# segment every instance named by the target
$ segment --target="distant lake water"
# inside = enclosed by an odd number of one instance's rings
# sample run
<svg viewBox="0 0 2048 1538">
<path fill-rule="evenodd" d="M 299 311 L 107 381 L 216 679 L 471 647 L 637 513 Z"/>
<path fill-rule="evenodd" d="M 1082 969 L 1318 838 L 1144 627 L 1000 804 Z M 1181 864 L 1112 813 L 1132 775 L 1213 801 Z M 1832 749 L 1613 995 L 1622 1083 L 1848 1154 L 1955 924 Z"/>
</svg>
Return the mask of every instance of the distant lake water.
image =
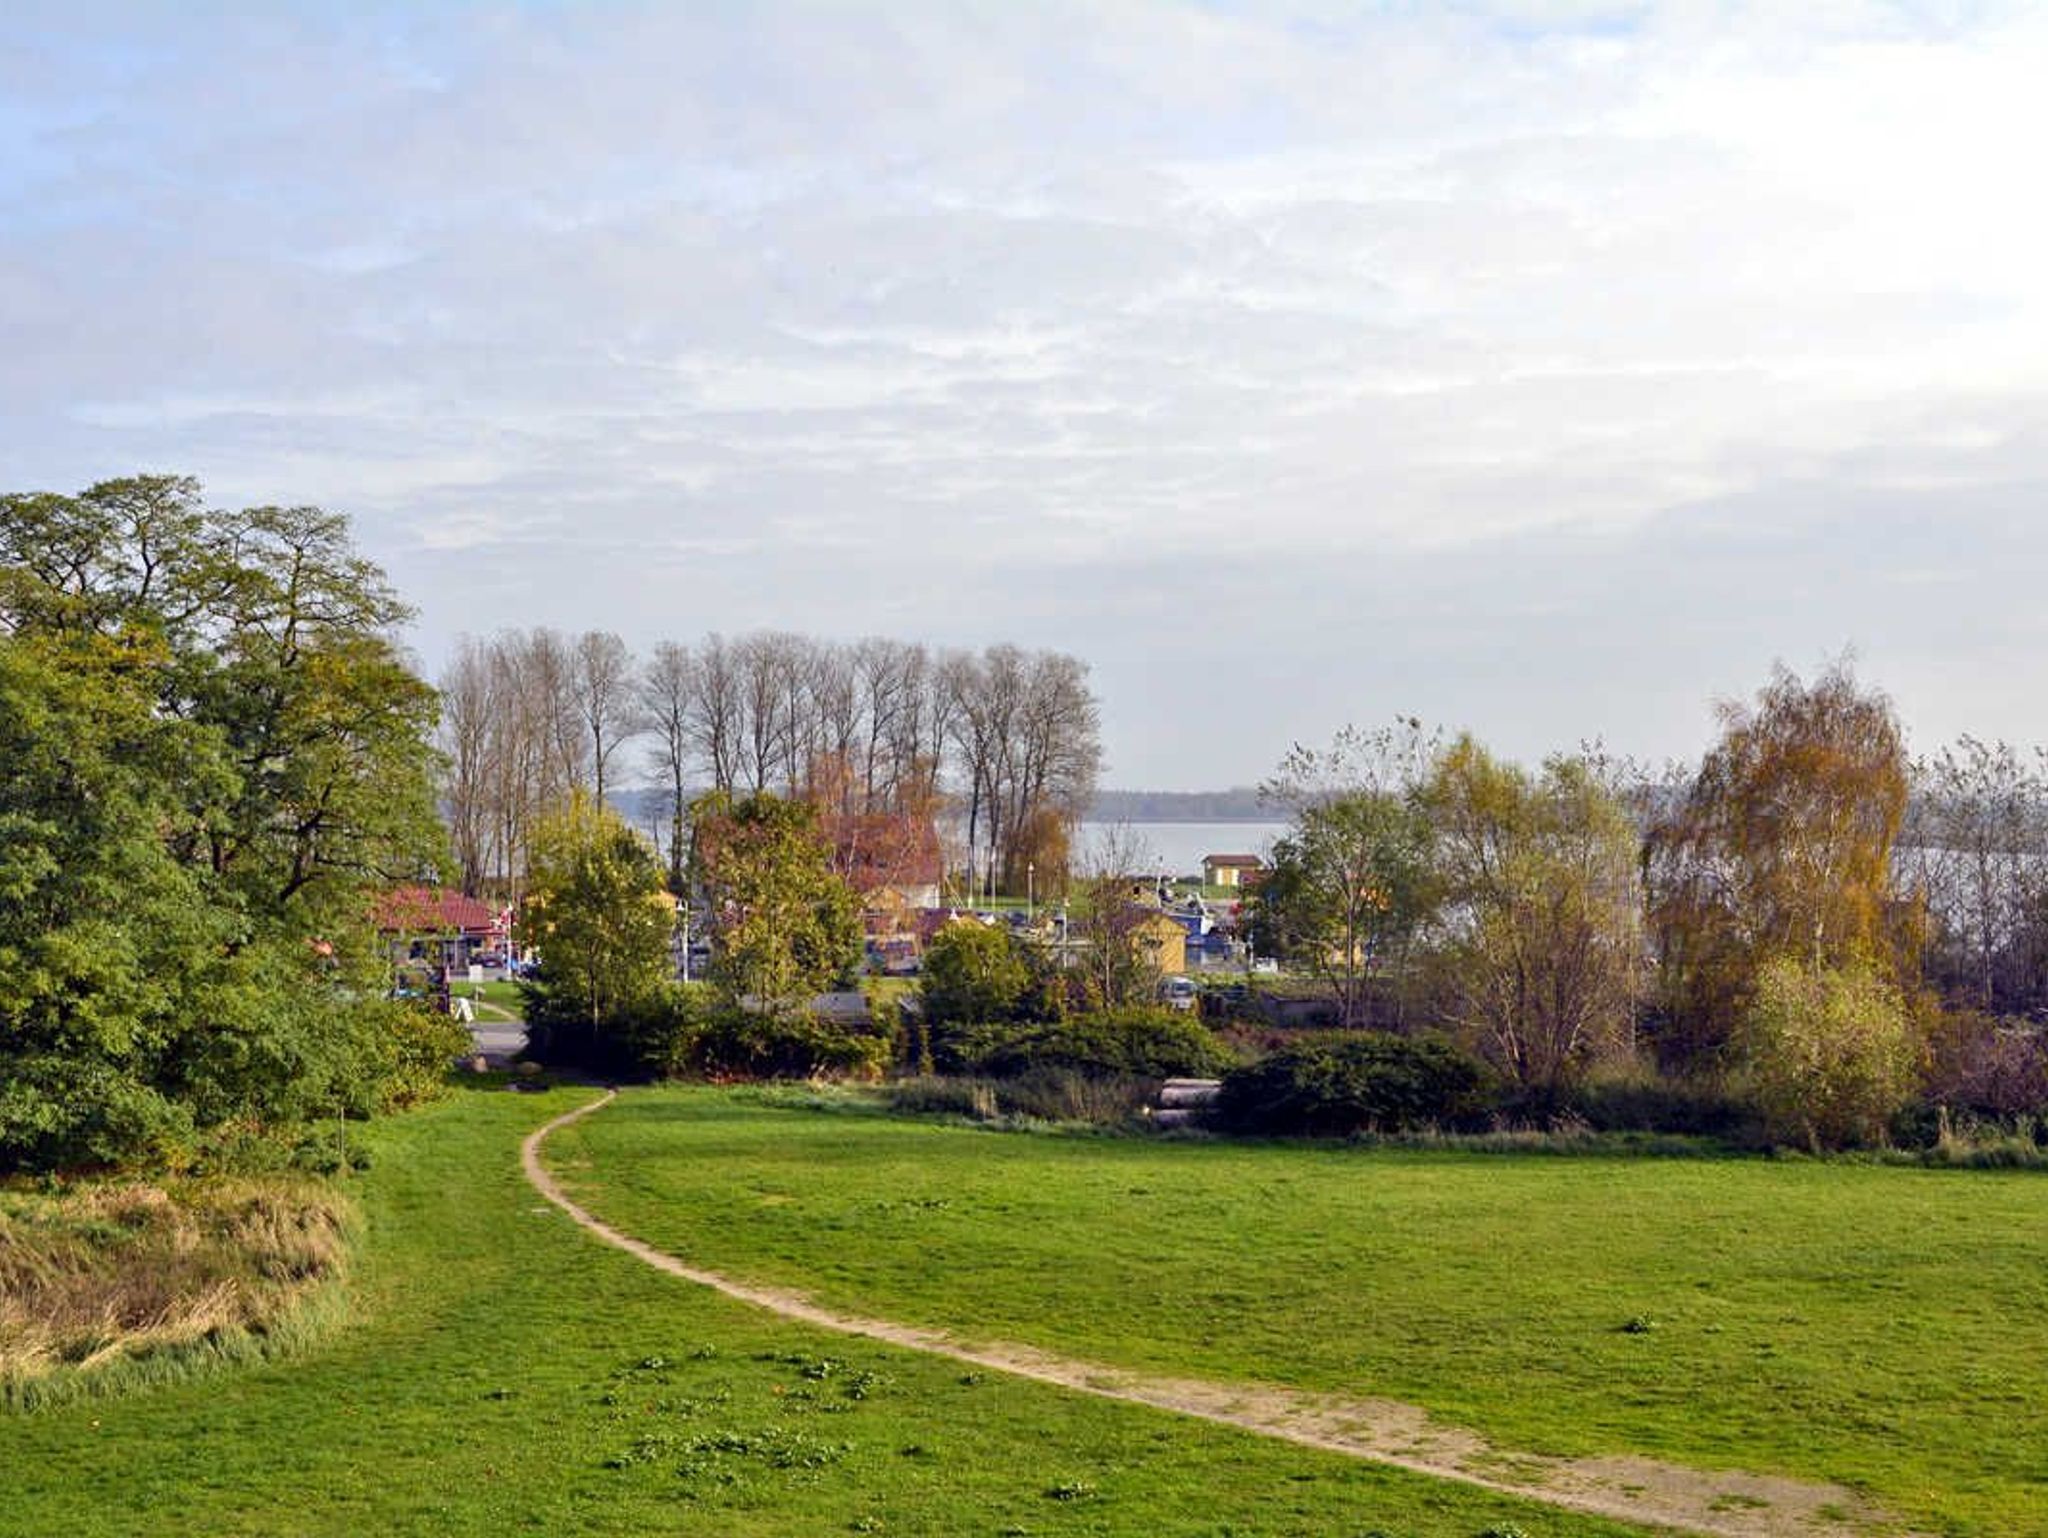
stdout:
<svg viewBox="0 0 2048 1538">
<path fill-rule="evenodd" d="M 1132 822 L 1119 825 L 1094 822 L 1081 823 L 1078 855 L 1084 860 L 1106 834 L 1119 826 L 1148 858 L 1142 862 L 1176 876 L 1199 875 L 1204 856 L 1214 854 L 1253 854 L 1267 857 L 1272 840 L 1288 830 L 1284 821 Z"/>
</svg>

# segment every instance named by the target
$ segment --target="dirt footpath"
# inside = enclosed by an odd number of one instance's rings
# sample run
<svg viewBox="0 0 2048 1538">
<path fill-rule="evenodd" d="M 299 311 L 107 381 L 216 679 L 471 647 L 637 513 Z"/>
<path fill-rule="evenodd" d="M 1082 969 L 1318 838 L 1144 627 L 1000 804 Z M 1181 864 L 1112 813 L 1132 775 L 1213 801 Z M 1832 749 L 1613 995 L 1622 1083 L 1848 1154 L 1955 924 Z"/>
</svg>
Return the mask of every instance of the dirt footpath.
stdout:
<svg viewBox="0 0 2048 1538">
<path fill-rule="evenodd" d="M 1014 1345 L 964 1344 L 944 1332 L 827 1310 L 799 1292 L 754 1285 L 688 1264 L 606 1224 L 568 1197 L 540 1158 L 548 1134 L 611 1103 L 614 1091 L 604 1096 L 537 1129 L 521 1145 L 525 1175 L 538 1191 L 588 1231 L 658 1270 L 811 1326 L 883 1342 L 1101 1397 L 1126 1401 L 1601 1517 L 1722 1538 L 1783 1538 L 1787 1535 L 1922 1538 L 1888 1519 L 1860 1496 L 1842 1487 L 1735 1471 L 1705 1471 L 1634 1456 L 1573 1459 L 1501 1450 L 1471 1431 L 1436 1423 L 1420 1408 L 1396 1401 L 1340 1398 L 1268 1386 L 1152 1376 Z"/>
</svg>

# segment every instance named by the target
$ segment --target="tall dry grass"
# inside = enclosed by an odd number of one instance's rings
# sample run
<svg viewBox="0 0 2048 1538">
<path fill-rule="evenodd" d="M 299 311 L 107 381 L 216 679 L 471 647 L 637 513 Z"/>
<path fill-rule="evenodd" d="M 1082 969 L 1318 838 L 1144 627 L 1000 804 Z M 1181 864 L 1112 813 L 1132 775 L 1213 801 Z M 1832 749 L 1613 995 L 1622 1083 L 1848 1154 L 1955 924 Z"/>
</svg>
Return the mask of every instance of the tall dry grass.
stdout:
<svg viewBox="0 0 2048 1538">
<path fill-rule="evenodd" d="M 92 1380 L 160 1376 L 177 1360 L 263 1355 L 312 1296 L 344 1274 L 357 1227 L 354 1210 L 338 1193 L 314 1183 L 237 1179 L 164 1186 L 137 1182 L 79 1185 L 55 1192 L 0 1192 L 0 1400 L 20 1406 L 100 1389 Z"/>
</svg>

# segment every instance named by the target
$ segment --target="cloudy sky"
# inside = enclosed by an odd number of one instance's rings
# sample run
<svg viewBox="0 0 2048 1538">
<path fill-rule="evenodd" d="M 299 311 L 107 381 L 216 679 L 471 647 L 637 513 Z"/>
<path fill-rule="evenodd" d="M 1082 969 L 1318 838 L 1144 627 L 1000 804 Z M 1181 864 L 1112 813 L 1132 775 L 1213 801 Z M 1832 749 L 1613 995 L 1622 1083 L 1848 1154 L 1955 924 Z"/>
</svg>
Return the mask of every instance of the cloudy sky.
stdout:
<svg viewBox="0 0 2048 1538">
<path fill-rule="evenodd" d="M 1104 701 L 1110 784 L 1188 789 L 1257 779 L 1292 741 L 1415 712 L 1528 758 L 1592 735 L 1644 756 L 1697 752 L 1711 734 L 1710 701 L 1851 648 L 1926 746 L 1959 732 L 2048 739 L 2048 198 L 2048 8 L 1989 4 L 1031 4 L 135 4 L 11 0 L 0 17 L 0 489 L 68 489 L 143 468 L 197 474 L 220 502 L 313 502 L 343 510 L 421 612 L 411 639 L 431 671 L 457 635 L 515 623 L 618 630 L 632 644 L 759 628 L 1057 646 L 1088 658 Z"/>
</svg>

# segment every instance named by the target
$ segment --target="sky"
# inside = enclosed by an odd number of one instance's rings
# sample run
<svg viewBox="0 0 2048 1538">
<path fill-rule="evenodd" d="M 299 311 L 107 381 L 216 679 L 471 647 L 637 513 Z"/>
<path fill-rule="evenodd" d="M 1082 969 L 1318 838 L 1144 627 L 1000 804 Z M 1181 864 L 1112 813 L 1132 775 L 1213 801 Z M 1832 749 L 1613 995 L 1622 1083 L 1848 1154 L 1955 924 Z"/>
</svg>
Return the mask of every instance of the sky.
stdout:
<svg viewBox="0 0 2048 1538">
<path fill-rule="evenodd" d="M 1257 781 L 1296 742 L 1415 714 L 1529 761 L 1592 737 L 1646 759 L 1696 755 L 1714 735 L 1713 701 L 1754 691 L 1779 660 L 1805 673 L 1848 651 L 1926 749 L 1959 735 L 2048 739 L 2048 198 L 2048 7 L 1987 4 L 1191 4 L 1144 0 L 787 4 L 106 4 L 12 0 L 0 15 L 0 490 L 68 490 L 141 470 L 195 474 L 219 504 L 311 503 L 343 511 L 419 613 L 408 640 L 431 675 L 460 635 L 519 625 L 614 629 L 635 647 L 758 628 L 1063 648 L 1088 660 L 1104 708 L 1105 784 L 1186 790 Z"/>
</svg>

